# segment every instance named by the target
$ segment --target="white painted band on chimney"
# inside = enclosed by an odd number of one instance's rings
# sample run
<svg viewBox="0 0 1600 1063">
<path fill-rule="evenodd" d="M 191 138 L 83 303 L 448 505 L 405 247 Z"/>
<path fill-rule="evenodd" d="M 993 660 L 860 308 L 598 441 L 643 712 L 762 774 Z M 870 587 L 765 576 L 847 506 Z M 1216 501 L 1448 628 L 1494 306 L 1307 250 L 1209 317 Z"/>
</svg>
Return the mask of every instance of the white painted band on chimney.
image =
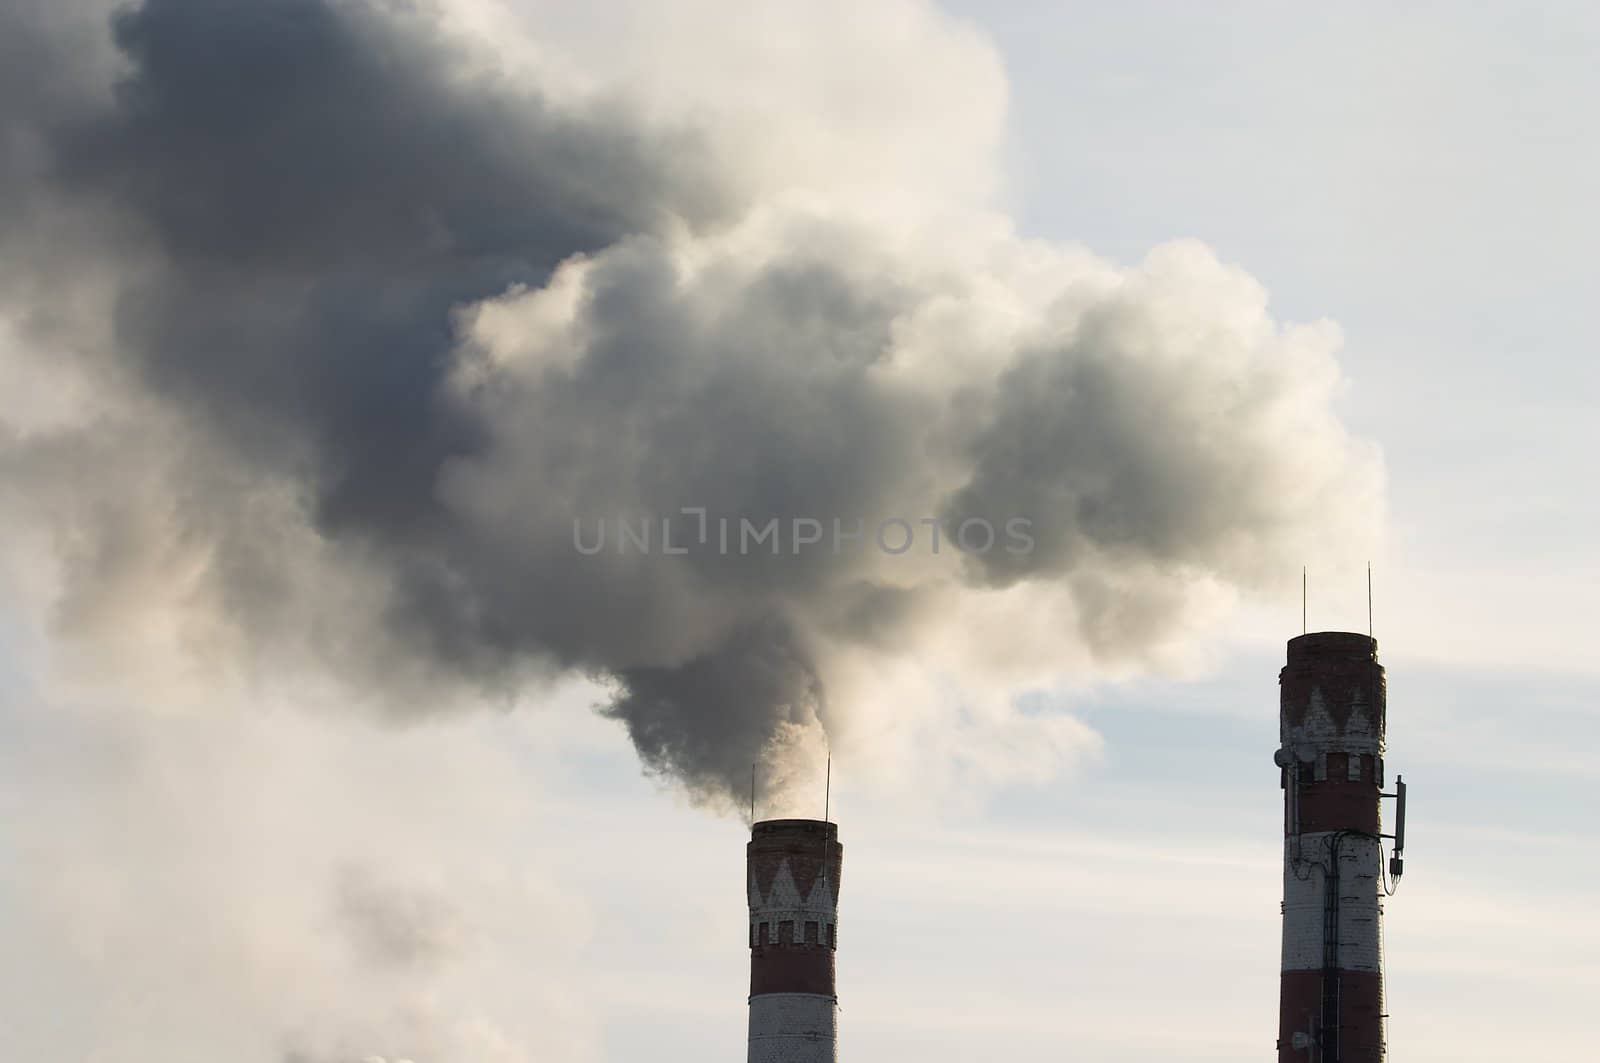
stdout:
<svg viewBox="0 0 1600 1063">
<path fill-rule="evenodd" d="M 756 996 L 750 999 L 748 1062 L 753 1063 L 837 1063 L 837 1004 L 835 998 L 819 995 L 782 993 Z"/>
<path fill-rule="evenodd" d="M 1380 847 L 1377 839 L 1347 833 L 1339 843 L 1339 868 L 1338 969 L 1349 971 L 1381 972 L 1381 916 Z M 1335 832 L 1319 832 L 1300 835 L 1298 866 L 1291 857 L 1293 838 L 1285 848 L 1282 971 L 1320 970 L 1324 963 L 1325 876 L 1322 865 L 1328 861 Z"/>
</svg>

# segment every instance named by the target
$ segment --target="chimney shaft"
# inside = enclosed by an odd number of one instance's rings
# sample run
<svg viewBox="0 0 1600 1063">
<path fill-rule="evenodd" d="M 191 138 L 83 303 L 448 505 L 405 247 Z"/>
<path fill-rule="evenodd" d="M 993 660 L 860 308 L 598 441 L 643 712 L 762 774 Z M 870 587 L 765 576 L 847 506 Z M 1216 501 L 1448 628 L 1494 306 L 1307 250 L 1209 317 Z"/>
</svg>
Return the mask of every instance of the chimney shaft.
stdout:
<svg viewBox="0 0 1600 1063">
<path fill-rule="evenodd" d="M 785 819 L 755 823 L 747 850 L 747 883 L 751 977 L 749 1004 L 749 1063 L 837 1063 L 835 956 L 837 945 L 837 905 L 843 853 L 834 824 L 812 820 Z"/>
<path fill-rule="evenodd" d="M 1384 782 L 1386 690 L 1384 668 L 1377 662 L 1376 641 L 1364 634 L 1323 631 L 1289 640 L 1287 662 L 1281 673 L 1281 748 L 1277 756 L 1285 799 L 1285 850 L 1278 1060 L 1282 1063 L 1382 1063 L 1386 1056 L 1383 971 L 1380 795 Z"/>
</svg>

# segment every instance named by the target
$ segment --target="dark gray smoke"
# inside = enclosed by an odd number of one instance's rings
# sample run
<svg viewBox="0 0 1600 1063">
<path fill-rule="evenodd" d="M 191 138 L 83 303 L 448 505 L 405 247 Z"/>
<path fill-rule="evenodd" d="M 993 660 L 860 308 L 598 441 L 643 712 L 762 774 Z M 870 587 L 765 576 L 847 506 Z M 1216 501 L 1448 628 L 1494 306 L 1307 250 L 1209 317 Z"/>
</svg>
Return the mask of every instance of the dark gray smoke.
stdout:
<svg viewBox="0 0 1600 1063">
<path fill-rule="evenodd" d="M 165 489 L 182 533 L 204 544 L 213 591 L 228 621 L 266 644 L 307 621 L 285 603 L 299 541 L 252 507 L 263 485 L 285 485 L 313 538 L 378 577 L 383 588 L 329 662 L 401 710 L 431 696 L 388 673 L 396 648 L 431 680 L 505 692 L 539 671 L 593 673 L 615 690 L 603 711 L 624 723 L 646 764 L 718 803 L 743 790 L 751 763 L 802 754 L 805 735 L 836 731 L 874 708 L 830 681 L 841 648 L 911 654 L 931 628 L 960 629 L 964 604 L 1018 586 L 1066 596 L 1071 608 L 1061 642 L 1132 658 L 1182 626 L 1172 586 L 1259 583 L 1329 507 L 1368 483 L 1326 407 L 1325 350 L 1273 330 L 1257 287 L 1192 245 L 1168 249 L 1131 273 L 1063 257 L 1055 291 L 1001 298 L 1011 279 L 973 264 L 928 269 L 857 221 L 775 204 L 735 177 L 715 128 L 665 129 L 642 120 L 624 101 L 559 106 L 442 34 L 433 20 L 408 8 L 317 0 L 144 0 L 104 24 L 122 65 L 109 92 L 51 76 L 6 104 L 8 202 L 49 204 L 57 256 L 110 268 L 116 290 L 111 341 L 93 352 L 107 385 L 156 402 L 197 451 Z M 64 30 L 18 13 L 8 57 L 60 56 Z M 996 353 L 941 350 L 941 314 L 972 335 L 1012 333 Z M 999 531 L 985 550 L 958 550 L 958 531 L 973 520 Z M 38 245 L 41 223 L 11 217 L 4 228 L 17 251 Z M 622 523 L 654 532 L 651 552 L 619 547 Z M 575 548 L 574 525 L 610 539 L 593 557 Z M 739 537 L 776 519 L 778 551 Z M 973 627 L 971 645 L 1006 642 L 1008 632 Z M 835 520 L 862 535 L 834 549 Z M 1031 551 L 1004 531 L 1024 519 Z"/>
</svg>

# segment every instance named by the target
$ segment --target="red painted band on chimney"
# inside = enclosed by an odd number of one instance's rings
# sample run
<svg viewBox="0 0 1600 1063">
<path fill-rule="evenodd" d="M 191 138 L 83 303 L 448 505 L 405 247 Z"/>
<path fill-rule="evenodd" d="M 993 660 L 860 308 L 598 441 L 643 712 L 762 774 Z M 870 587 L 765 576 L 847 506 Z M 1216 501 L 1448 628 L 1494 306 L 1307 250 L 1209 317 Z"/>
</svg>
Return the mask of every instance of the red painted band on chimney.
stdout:
<svg viewBox="0 0 1600 1063">
<path fill-rule="evenodd" d="M 774 820 L 755 824 L 746 850 L 750 908 L 751 995 L 786 992 L 835 995 L 834 955 L 837 948 L 837 906 L 842 870 L 842 849 L 835 824 L 809 820 Z"/>
</svg>

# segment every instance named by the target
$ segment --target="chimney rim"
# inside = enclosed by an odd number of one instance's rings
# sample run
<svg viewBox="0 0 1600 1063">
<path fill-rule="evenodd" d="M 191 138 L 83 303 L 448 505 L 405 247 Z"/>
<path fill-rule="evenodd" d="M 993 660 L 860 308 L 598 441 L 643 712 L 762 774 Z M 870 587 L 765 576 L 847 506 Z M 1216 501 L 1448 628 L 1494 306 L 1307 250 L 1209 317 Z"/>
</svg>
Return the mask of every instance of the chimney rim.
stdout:
<svg viewBox="0 0 1600 1063">
<path fill-rule="evenodd" d="M 798 831 L 810 831 L 836 833 L 839 826 L 833 821 L 802 818 L 780 818 L 757 821 L 751 827 L 752 835 L 759 833 L 774 833 Z"/>
<path fill-rule="evenodd" d="M 1342 631 L 1323 631 L 1306 633 L 1287 640 L 1287 662 L 1292 665 L 1308 659 L 1321 659 L 1338 658 L 1376 661 L 1378 653 L 1377 639 L 1365 633 Z"/>
</svg>

